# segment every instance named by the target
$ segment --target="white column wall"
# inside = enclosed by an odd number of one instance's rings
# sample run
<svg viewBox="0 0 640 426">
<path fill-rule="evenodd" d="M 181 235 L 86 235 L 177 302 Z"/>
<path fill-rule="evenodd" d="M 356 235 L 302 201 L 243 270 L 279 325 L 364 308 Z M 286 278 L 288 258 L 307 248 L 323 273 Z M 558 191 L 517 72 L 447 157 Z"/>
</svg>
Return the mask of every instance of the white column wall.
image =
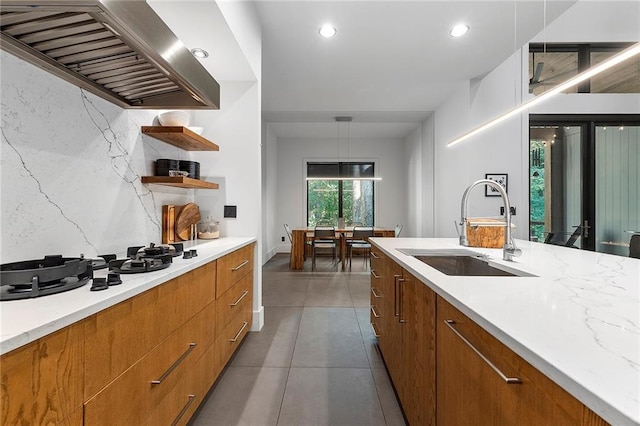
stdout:
<svg viewBox="0 0 640 426">
<path fill-rule="evenodd" d="M 278 164 L 278 155 L 277 138 L 270 126 L 265 123 L 263 137 L 263 213 L 262 217 L 263 225 L 263 264 L 265 263 L 278 252 L 278 246 L 288 244 L 289 238 L 284 234 L 285 242 L 280 241 L 284 230 L 283 225 L 277 222 L 276 214 L 278 202 L 278 176 L 277 172 Z"/>
<path fill-rule="evenodd" d="M 407 197 L 407 221 L 402 229 L 401 236 L 406 237 L 417 237 L 422 236 L 422 213 L 424 188 L 423 183 L 423 177 L 425 166 L 423 162 L 423 141 L 422 126 L 421 125 L 405 138 L 405 156 L 407 179 L 407 193 L 412 195 Z"/>
</svg>

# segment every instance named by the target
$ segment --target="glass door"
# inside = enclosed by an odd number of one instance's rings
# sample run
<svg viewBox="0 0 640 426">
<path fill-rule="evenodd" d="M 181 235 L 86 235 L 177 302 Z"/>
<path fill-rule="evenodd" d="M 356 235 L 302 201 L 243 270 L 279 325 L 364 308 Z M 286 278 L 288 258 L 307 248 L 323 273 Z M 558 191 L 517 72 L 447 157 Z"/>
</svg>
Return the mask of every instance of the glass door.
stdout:
<svg viewBox="0 0 640 426">
<path fill-rule="evenodd" d="M 629 256 L 629 242 L 632 235 L 640 231 L 640 115 L 607 116 L 603 115 L 580 116 L 576 115 L 560 116 L 530 116 L 530 240 L 625 256 Z"/>
<path fill-rule="evenodd" d="M 583 127 L 579 126 L 543 125 L 532 125 L 530 131 L 530 240 L 582 248 L 581 227 L 582 221 L 582 188 L 583 176 L 581 162 Z"/>
<path fill-rule="evenodd" d="M 612 126 L 596 125 L 595 130 L 595 162 L 596 186 L 595 209 L 596 251 L 626 256 L 629 252 L 629 242 L 631 235 L 635 232 L 640 232 L 640 174 L 638 170 L 640 162 L 640 127 L 628 125 L 622 126 Z"/>
</svg>

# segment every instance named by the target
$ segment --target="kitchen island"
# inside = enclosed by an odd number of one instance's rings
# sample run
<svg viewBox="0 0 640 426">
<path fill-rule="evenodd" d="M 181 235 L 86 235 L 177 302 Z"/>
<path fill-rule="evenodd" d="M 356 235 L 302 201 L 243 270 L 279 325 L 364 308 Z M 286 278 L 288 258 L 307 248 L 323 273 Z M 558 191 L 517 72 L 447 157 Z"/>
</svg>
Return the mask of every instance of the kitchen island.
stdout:
<svg viewBox="0 0 640 426">
<path fill-rule="evenodd" d="M 524 253 L 513 262 L 502 261 L 502 249 L 461 247 L 456 239 L 372 238 L 373 247 L 434 292 L 438 300 L 451 305 L 540 372 L 606 421 L 615 425 L 636 425 L 640 423 L 640 341 L 639 315 L 640 260 L 524 241 L 516 241 Z M 462 249 L 489 256 L 491 263 L 507 270 L 511 269 L 523 276 L 461 276 L 447 275 L 413 257 L 423 251 L 453 251 Z M 404 311 L 402 306 L 394 306 L 382 313 L 372 311 L 372 318 Z M 438 355 L 437 363 L 448 359 L 449 355 L 434 350 Z M 438 317 L 437 333 L 447 325 Z M 380 274 L 372 270 L 372 276 Z M 413 313 L 411 306 L 408 315 Z M 405 321 L 400 313 L 401 322 Z"/>
</svg>

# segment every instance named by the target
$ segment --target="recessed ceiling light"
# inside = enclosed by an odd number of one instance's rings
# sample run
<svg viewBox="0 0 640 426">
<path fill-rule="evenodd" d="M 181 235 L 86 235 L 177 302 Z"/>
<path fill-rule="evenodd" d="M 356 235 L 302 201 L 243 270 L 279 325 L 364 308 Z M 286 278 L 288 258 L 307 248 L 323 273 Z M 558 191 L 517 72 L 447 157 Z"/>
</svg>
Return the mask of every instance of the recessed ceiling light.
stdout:
<svg viewBox="0 0 640 426">
<path fill-rule="evenodd" d="M 334 37 L 337 32 L 336 28 L 333 25 L 329 24 L 325 24 L 320 27 L 319 32 L 319 33 L 322 37 L 329 38 Z"/>
<path fill-rule="evenodd" d="M 460 37 L 467 33 L 470 29 L 468 25 L 464 24 L 457 24 L 450 30 L 449 34 L 453 37 Z"/>
<path fill-rule="evenodd" d="M 201 58 L 206 58 L 209 56 L 208 52 L 203 49 L 199 48 L 193 48 L 192 50 L 191 48 L 191 53 L 197 58 L 203 59 Z"/>
</svg>

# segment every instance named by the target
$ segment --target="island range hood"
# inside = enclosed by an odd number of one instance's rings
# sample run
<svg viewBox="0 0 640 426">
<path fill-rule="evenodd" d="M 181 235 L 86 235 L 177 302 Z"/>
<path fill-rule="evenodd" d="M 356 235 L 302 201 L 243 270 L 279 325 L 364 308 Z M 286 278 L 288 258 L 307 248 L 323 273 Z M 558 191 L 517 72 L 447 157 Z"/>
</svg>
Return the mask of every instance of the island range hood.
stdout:
<svg viewBox="0 0 640 426">
<path fill-rule="evenodd" d="M 144 0 L 0 0 L 1 48 L 70 82 L 124 108 L 151 109 L 219 109 L 220 86 Z"/>
</svg>

